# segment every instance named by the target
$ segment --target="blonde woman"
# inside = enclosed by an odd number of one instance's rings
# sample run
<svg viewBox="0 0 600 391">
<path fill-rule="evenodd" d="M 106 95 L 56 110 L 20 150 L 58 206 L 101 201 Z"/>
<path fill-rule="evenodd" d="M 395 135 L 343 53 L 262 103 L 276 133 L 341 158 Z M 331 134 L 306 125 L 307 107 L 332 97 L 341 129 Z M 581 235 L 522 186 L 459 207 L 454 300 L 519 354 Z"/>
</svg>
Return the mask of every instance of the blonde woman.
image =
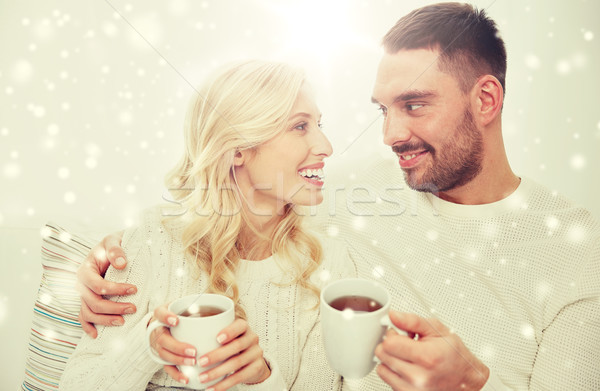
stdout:
<svg viewBox="0 0 600 391">
<path fill-rule="evenodd" d="M 99 327 L 97 338 L 83 337 L 60 382 L 61 390 L 89 389 L 140 390 L 182 386 L 190 380 L 174 366 L 178 364 L 205 366 L 224 360 L 222 364 L 200 375 L 200 381 L 208 382 L 225 374 L 232 374 L 209 389 L 303 390 L 312 389 L 327 390 L 340 388 L 340 379 L 328 368 L 320 343 L 317 306 L 319 288 L 330 279 L 354 274 L 354 267 L 343 247 L 335 243 L 324 244 L 303 226 L 299 206 L 314 205 L 322 201 L 324 159 L 332 153 L 331 145 L 320 129 L 320 113 L 302 72 L 284 64 L 250 61 L 221 70 L 200 92 L 190 108 L 185 131 L 185 151 L 181 160 L 166 179 L 175 203 L 146 212 L 139 227 L 125 231 L 122 242 L 129 264 L 122 270 L 110 267 L 106 277 L 115 282 L 136 285 L 137 294 L 127 297 L 138 309 L 126 316 L 123 327 Z M 197 359 L 193 347 L 175 340 L 165 327 L 154 331 L 152 347 L 163 359 L 175 364 L 162 368 L 149 357 L 145 331 L 152 318 L 171 323 L 177 323 L 177 316 L 167 311 L 167 303 L 186 295 L 201 292 L 219 293 L 231 297 L 236 305 L 236 320 L 221 332 L 221 347 Z"/>
</svg>

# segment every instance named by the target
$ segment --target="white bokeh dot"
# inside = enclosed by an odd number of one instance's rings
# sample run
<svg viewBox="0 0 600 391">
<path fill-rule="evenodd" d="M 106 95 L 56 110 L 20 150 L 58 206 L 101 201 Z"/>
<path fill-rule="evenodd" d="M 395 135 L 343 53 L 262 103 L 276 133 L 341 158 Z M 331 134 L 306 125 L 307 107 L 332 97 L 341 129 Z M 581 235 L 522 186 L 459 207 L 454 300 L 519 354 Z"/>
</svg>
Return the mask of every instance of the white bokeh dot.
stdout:
<svg viewBox="0 0 600 391">
<path fill-rule="evenodd" d="M 26 214 L 30 217 L 35 215 L 35 209 L 30 207 L 26 210 Z"/>
<path fill-rule="evenodd" d="M 47 129 L 48 134 L 52 136 L 57 135 L 59 132 L 59 126 L 56 124 L 50 124 Z"/>
<path fill-rule="evenodd" d="M 32 65 L 28 60 L 21 59 L 14 64 L 12 73 L 12 77 L 15 82 L 22 83 L 30 81 L 32 77 L 34 70 Z"/>
<path fill-rule="evenodd" d="M 108 37 L 113 37 L 117 35 L 118 29 L 116 25 L 110 22 L 105 22 L 102 27 L 102 30 L 104 34 Z"/>
<path fill-rule="evenodd" d="M 135 185 L 131 184 L 129 184 L 128 186 L 127 184 L 126 191 L 127 193 L 131 194 L 135 193 L 136 189 Z"/>
<path fill-rule="evenodd" d="M 439 232 L 435 230 L 429 230 L 426 234 L 427 238 L 431 241 L 433 241 L 437 240 L 439 236 Z"/>
<path fill-rule="evenodd" d="M 85 161 L 85 166 L 89 169 L 93 169 L 97 167 L 98 163 L 97 159 L 95 157 L 89 156 Z"/>
<path fill-rule="evenodd" d="M 1 130 L 0 128 L 0 135 L 4 136 L 8 136 L 10 133 L 9 129 L 5 127 L 4 126 Z M 600 122 L 599 125 L 600 127 Z"/>
<path fill-rule="evenodd" d="M 353 223 L 353 227 L 358 230 L 365 228 L 366 222 L 363 216 L 358 216 L 354 218 Z"/>
<path fill-rule="evenodd" d="M 124 111 L 119 114 L 119 121 L 124 125 L 130 124 L 132 122 L 133 118 L 132 114 L 129 112 Z"/>
<path fill-rule="evenodd" d="M 560 220 L 555 216 L 551 215 L 547 217 L 546 218 L 546 223 L 547 227 L 553 230 L 554 230 L 559 227 L 560 223 Z"/>
<path fill-rule="evenodd" d="M 40 229 L 40 234 L 42 238 L 48 238 L 52 234 L 52 230 L 49 227 L 45 226 L 44 227 Z"/>
<path fill-rule="evenodd" d="M 535 70 L 539 69 L 541 65 L 541 61 L 540 60 L 536 55 L 532 54 L 528 54 L 525 58 L 525 63 L 527 67 L 533 70 Z"/>
<path fill-rule="evenodd" d="M 14 179 L 20 176 L 21 172 L 21 168 L 20 165 L 14 162 L 11 162 L 4 165 L 4 167 L 3 172 L 5 177 L 9 179 Z"/>
<path fill-rule="evenodd" d="M 586 239 L 586 231 L 583 227 L 578 225 L 574 225 L 574 226 L 569 227 L 567 234 L 568 239 L 574 243 L 579 243 Z"/>
<path fill-rule="evenodd" d="M 52 296 L 50 294 L 46 293 L 42 293 L 39 298 L 40 302 L 46 305 L 50 304 L 52 300 Z"/>
<path fill-rule="evenodd" d="M 533 327 L 529 324 L 523 324 L 521 327 L 521 333 L 524 338 L 532 340 L 535 336 L 535 331 Z"/>
<path fill-rule="evenodd" d="M 76 195 L 74 192 L 70 191 L 69 191 L 65 193 L 63 197 L 65 203 L 69 204 L 73 204 L 76 200 Z"/>
<path fill-rule="evenodd" d="M 331 278 L 331 274 L 329 270 L 325 269 L 321 271 L 319 275 L 319 279 L 323 282 L 328 282 Z"/>
<path fill-rule="evenodd" d="M 586 160 L 584 156 L 580 154 L 575 154 L 577 155 L 572 156 L 570 162 L 571 167 L 576 170 L 580 170 L 586 167 Z"/>
<path fill-rule="evenodd" d="M 376 278 L 380 278 L 384 277 L 385 273 L 385 270 L 382 266 L 378 265 L 373 268 L 372 275 Z"/>
<path fill-rule="evenodd" d="M 584 34 L 584 40 L 588 41 L 592 41 L 594 37 L 594 35 L 592 31 L 586 31 Z"/>
<path fill-rule="evenodd" d="M 327 227 L 327 234 L 330 236 L 334 237 L 338 235 L 339 233 L 339 228 L 336 226 L 331 225 Z"/>
<path fill-rule="evenodd" d="M 8 304 L 8 299 L 6 296 L 2 296 L 1 298 L 0 296 L 0 324 L 3 324 L 4 321 L 7 317 L 9 311 Z"/>
<path fill-rule="evenodd" d="M 46 109 L 42 106 L 34 106 L 32 109 L 33 115 L 38 118 L 44 117 L 46 113 Z"/>
<path fill-rule="evenodd" d="M 69 168 L 65 167 L 60 167 L 57 172 L 58 177 L 61 179 L 68 179 L 70 176 L 70 172 Z"/>
<path fill-rule="evenodd" d="M 561 75 L 565 75 L 570 73 L 572 68 L 570 62 L 566 60 L 561 60 L 557 62 L 556 67 L 556 71 Z"/>
</svg>

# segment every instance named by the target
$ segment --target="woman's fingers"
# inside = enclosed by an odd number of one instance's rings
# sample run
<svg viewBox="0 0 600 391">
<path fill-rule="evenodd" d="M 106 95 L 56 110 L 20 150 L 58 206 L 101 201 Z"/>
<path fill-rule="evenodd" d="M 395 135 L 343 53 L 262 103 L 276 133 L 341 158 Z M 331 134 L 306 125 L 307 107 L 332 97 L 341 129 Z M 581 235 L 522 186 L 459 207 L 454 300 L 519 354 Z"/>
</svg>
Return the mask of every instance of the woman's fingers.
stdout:
<svg viewBox="0 0 600 391">
<path fill-rule="evenodd" d="M 168 310 L 168 304 L 164 304 L 156 308 L 155 309 L 153 314 L 154 318 L 164 324 L 168 324 L 171 326 L 176 326 L 179 322 L 177 315 L 172 312 Z"/>
<path fill-rule="evenodd" d="M 183 384 L 188 384 L 189 380 L 187 377 L 174 366 L 164 366 L 164 371 L 172 378 L 176 381 L 177 381 Z"/>
<path fill-rule="evenodd" d="M 258 348 L 258 336 L 250 330 L 246 330 L 248 331 L 232 340 L 223 342 L 223 346 L 220 347 L 206 354 L 200 358 L 199 364 L 202 366 L 206 366 L 229 359 L 231 357 L 237 355 L 255 344 Z"/>
<path fill-rule="evenodd" d="M 250 384 L 259 383 L 269 376 L 264 375 L 260 376 L 265 372 L 270 373 L 268 368 L 264 362 L 264 358 L 259 361 L 255 360 L 250 363 L 229 376 L 228 376 L 221 381 L 210 387 L 215 391 L 225 391 L 237 384 L 246 383 Z M 246 379 L 263 379 L 254 382 L 250 381 L 250 382 Z M 210 382 L 210 379 L 205 380 Z M 219 376 L 215 376 L 216 379 Z"/>
<path fill-rule="evenodd" d="M 196 350 L 192 345 L 178 341 L 171 334 L 169 329 L 165 327 L 159 327 L 152 332 L 150 336 L 150 343 L 153 348 L 161 358 L 174 364 L 175 365 L 196 365 Z"/>
</svg>

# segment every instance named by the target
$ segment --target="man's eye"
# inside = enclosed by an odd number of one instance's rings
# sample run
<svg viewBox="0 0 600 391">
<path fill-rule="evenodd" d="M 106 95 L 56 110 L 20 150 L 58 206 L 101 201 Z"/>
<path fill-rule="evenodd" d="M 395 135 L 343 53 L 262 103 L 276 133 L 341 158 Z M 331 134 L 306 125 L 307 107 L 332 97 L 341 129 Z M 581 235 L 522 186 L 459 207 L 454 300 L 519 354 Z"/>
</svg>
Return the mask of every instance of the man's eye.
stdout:
<svg viewBox="0 0 600 391">
<path fill-rule="evenodd" d="M 386 116 L 387 114 L 387 108 L 383 106 L 379 106 L 378 110 L 382 113 L 383 116 Z"/>
<path fill-rule="evenodd" d="M 419 104 L 409 104 L 406 106 L 409 111 L 413 111 L 418 109 L 424 106 L 425 105 Z"/>
<path fill-rule="evenodd" d="M 316 125 L 322 130 L 324 129 L 324 124 L 320 122 Z"/>
</svg>

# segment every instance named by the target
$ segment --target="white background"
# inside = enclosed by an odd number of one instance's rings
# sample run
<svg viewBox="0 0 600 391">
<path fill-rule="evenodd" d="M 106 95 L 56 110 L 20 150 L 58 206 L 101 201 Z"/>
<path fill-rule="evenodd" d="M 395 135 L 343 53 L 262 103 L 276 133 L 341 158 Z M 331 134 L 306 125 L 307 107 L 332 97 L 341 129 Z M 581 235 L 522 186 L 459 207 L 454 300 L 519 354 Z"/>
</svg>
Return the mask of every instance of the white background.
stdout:
<svg viewBox="0 0 600 391">
<path fill-rule="evenodd" d="M 163 199 L 162 177 L 178 157 L 182 147 L 181 129 L 187 102 L 206 73 L 224 63 L 241 58 L 266 58 L 293 62 L 305 68 L 317 93 L 327 133 L 335 149 L 330 166 L 344 167 L 354 161 L 379 155 L 392 156 L 381 142 L 381 120 L 369 97 L 380 51 L 379 40 L 400 16 L 428 1 L 258 1 L 183 1 L 0 1 L 0 257 L 3 268 L 0 279 L 0 383 L 3 389 L 16 389 L 21 382 L 33 302 L 40 275 L 40 227 L 49 219 L 88 231 L 107 232 L 132 224 L 138 211 Z M 591 0 L 557 1 L 490 0 L 474 2 L 496 19 L 508 50 L 507 93 L 504 110 L 504 134 L 511 165 L 518 174 L 531 177 L 587 207 L 599 218 L 600 157 L 600 57 L 600 2 Z"/>
</svg>

